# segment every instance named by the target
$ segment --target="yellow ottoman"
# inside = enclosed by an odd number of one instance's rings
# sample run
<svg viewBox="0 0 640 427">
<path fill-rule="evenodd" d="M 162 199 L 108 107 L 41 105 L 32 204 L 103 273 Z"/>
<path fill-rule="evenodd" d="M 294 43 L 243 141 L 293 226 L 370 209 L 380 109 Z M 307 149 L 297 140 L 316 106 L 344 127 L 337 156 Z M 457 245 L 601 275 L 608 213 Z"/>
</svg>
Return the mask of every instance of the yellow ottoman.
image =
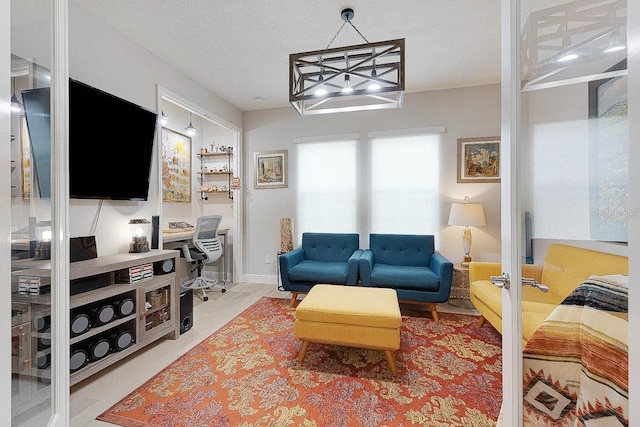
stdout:
<svg viewBox="0 0 640 427">
<path fill-rule="evenodd" d="M 311 342 L 379 350 L 383 350 L 393 376 L 398 375 L 395 360 L 395 351 L 400 347 L 400 327 L 402 322 L 396 290 L 391 289 L 336 285 L 316 284 L 296 307 L 295 335 L 303 342 L 297 360 L 302 363 Z"/>
</svg>

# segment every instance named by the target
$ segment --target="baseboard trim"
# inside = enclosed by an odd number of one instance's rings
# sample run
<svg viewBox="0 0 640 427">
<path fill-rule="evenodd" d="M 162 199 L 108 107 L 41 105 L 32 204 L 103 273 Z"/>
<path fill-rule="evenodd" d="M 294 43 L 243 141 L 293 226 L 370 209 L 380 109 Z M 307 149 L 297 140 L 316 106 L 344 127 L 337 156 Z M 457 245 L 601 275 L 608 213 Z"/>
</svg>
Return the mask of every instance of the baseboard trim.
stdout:
<svg viewBox="0 0 640 427">
<path fill-rule="evenodd" d="M 264 275 L 250 274 L 246 274 L 241 276 L 242 278 L 241 282 L 256 283 L 268 284 L 277 285 L 277 275 Z"/>
</svg>

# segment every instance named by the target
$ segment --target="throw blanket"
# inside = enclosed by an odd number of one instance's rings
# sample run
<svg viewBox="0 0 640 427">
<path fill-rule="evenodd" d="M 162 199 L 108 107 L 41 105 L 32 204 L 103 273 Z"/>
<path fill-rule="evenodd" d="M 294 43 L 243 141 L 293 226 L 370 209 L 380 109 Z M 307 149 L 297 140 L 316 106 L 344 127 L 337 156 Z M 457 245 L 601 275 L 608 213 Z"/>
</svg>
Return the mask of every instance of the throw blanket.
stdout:
<svg viewBox="0 0 640 427">
<path fill-rule="evenodd" d="M 524 426 L 628 426 L 628 325 L 627 302 L 628 276 L 613 275 L 609 276 L 592 276 L 576 288 L 548 317 L 527 343 L 523 351 L 524 393 Z"/>
</svg>

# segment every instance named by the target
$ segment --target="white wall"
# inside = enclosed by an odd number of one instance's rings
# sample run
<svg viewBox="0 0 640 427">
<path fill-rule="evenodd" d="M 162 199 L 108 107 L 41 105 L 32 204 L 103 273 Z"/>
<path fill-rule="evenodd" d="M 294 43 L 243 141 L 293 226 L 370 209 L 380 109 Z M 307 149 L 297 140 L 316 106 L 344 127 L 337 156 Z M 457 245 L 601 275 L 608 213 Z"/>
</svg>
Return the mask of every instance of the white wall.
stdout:
<svg viewBox="0 0 640 427">
<path fill-rule="evenodd" d="M 253 189 L 253 152 L 287 148 L 293 154 L 293 139 L 357 133 L 364 137 L 370 132 L 426 128 L 438 126 L 445 126 L 442 177 L 442 204 L 433 208 L 441 210 L 442 224 L 442 253 L 454 262 L 460 262 L 463 257 L 461 228 L 447 225 L 451 202 L 462 201 L 467 194 L 473 202 L 484 204 L 488 225 L 473 229 L 472 257 L 479 261 L 500 261 L 500 185 L 495 183 L 457 184 L 457 138 L 496 136 L 500 134 L 500 85 L 488 85 L 475 87 L 407 94 L 402 109 L 309 116 L 300 116 L 291 108 L 272 109 L 245 113 L 244 120 L 245 148 L 244 182 L 245 196 L 245 272 L 252 278 L 262 279 L 275 278 L 276 272 L 275 258 L 280 246 L 279 223 L 281 217 L 295 217 L 295 181 L 291 175 L 295 168 L 295 158 L 289 154 L 289 187 L 284 189 Z M 269 255 L 272 262 L 265 265 L 265 255 Z"/>
<path fill-rule="evenodd" d="M 153 111 L 157 110 L 157 84 L 165 87 L 209 111 L 214 111 L 220 118 L 240 128 L 242 124 L 242 112 L 215 94 L 207 90 L 171 66 L 86 12 L 74 2 L 69 2 L 69 68 L 71 77 L 135 103 Z M 158 165 L 154 165 L 151 172 L 152 176 L 148 202 L 105 201 L 99 213 L 97 200 L 71 200 L 69 209 L 70 215 L 70 236 L 89 235 L 95 220 L 97 225 L 95 232 L 99 256 L 120 252 L 126 252 L 131 238 L 127 221 L 132 218 L 146 218 L 150 220 L 153 215 L 157 215 L 160 207 L 160 193 L 158 180 L 153 178 L 158 175 Z M 109 179 L 109 174 L 126 173 L 115 166 L 109 170 L 96 170 L 95 176 L 86 179 Z M 46 201 L 37 206 L 37 211 L 48 215 L 50 209 Z M 19 228 L 27 225 L 27 216 L 22 216 L 23 225 L 18 223 L 18 218 L 14 218 L 14 227 Z M 105 122 L 105 127 L 117 127 L 117 117 L 112 123 Z M 18 205 L 24 202 L 15 196 L 11 202 Z M 109 147 L 96 147 L 96 156 L 100 156 L 100 151 Z M 86 143 L 92 143 L 89 134 Z M 15 205 L 14 212 L 21 211 Z M 156 151 L 159 146 L 156 139 Z M 49 65 L 40 61 L 45 66 Z"/>
</svg>

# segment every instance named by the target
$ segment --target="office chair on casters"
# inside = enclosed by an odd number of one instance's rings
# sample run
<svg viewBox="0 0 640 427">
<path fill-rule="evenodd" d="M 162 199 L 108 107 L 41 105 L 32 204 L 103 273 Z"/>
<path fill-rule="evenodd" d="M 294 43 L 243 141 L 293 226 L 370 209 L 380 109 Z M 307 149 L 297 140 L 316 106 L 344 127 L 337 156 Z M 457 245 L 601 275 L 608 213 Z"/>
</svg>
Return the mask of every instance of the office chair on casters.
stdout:
<svg viewBox="0 0 640 427">
<path fill-rule="evenodd" d="M 205 290 L 215 287 L 221 289 L 221 292 L 226 292 L 225 286 L 217 283 L 217 280 L 204 277 L 202 273 L 205 264 L 214 262 L 222 256 L 223 250 L 221 240 L 217 235 L 217 230 L 222 217 L 219 215 L 205 215 L 198 218 L 196 224 L 192 241 L 194 247 L 190 247 L 187 243 L 183 244 L 182 250 L 184 258 L 195 266 L 191 271 L 197 271 L 197 276 L 180 286 L 185 289 L 201 290 L 203 302 L 209 300 Z"/>
</svg>

